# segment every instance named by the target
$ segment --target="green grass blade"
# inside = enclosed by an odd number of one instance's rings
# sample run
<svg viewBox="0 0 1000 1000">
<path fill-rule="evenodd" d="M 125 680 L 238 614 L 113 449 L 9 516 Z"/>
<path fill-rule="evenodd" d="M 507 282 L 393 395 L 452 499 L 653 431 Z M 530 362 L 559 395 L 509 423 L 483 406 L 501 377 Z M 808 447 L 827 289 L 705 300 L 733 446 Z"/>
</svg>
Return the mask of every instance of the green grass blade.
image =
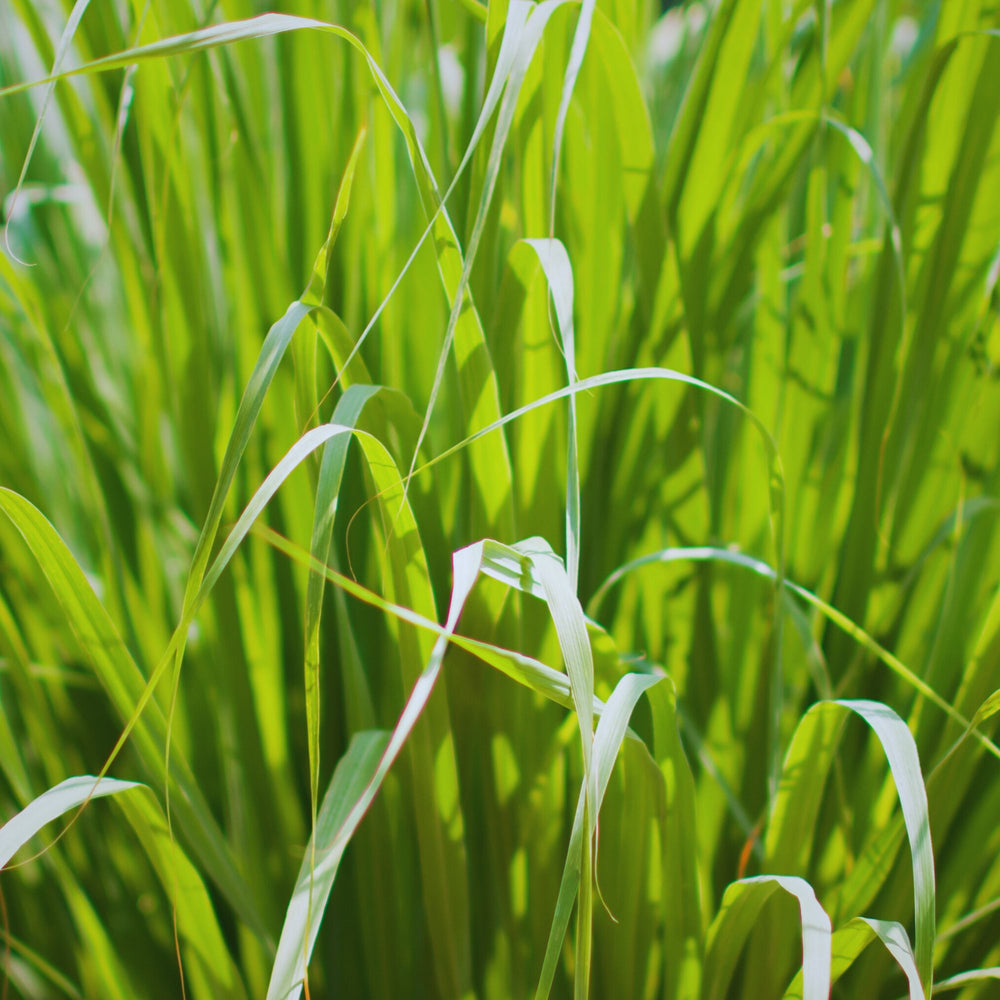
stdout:
<svg viewBox="0 0 1000 1000">
<path fill-rule="evenodd" d="M 302 863 L 282 929 L 267 994 L 267 1000 L 294 1000 L 301 994 L 310 959 L 347 840 L 341 838 L 334 842 L 351 806 L 371 779 L 388 743 L 389 734 L 379 731 L 366 731 L 356 734 L 339 762 L 323 799 L 314 832 Z"/>
<path fill-rule="evenodd" d="M 1000 759 L 1000 749 L 970 721 L 966 718 L 893 654 L 837 609 L 812 592 L 789 580 L 784 580 L 787 589 L 818 609 L 833 623 L 854 639 L 967 731 L 972 733 L 990 753 Z M 643 566 L 680 560 L 717 561 L 742 567 L 767 578 L 777 580 L 778 573 L 765 562 L 734 550 L 705 546 L 667 549 L 639 557 L 614 571 L 601 585 L 589 602 L 589 607 L 598 608 L 609 589 L 616 584 L 628 573 Z"/>
<path fill-rule="evenodd" d="M 166 722 L 157 706 L 140 718 L 168 664 L 171 649 L 147 682 L 130 656 L 115 626 L 94 593 L 88 581 L 57 533 L 36 508 L 14 492 L 0 487 L 0 507 L 26 540 L 38 565 L 48 581 L 78 641 L 92 663 L 100 681 L 126 726 L 104 771 L 133 729 L 144 765 L 153 780 L 162 782 L 166 779 L 161 748 L 166 742 Z M 175 809 L 196 854 L 248 925 L 267 940 L 267 931 L 232 860 L 232 856 L 206 804 L 183 760 L 174 755 L 174 777 L 181 791 Z"/>
<path fill-rule="evenodd" d="M 910 1000 L 918 1000 L 925 995 L 915 957 L 906 931 L 899 923 L 871 918 L 860 918 L 871 928 L 900 967 L 907 979 Z"/>
<path fill-rule="evenodd" d="M 66 779 L 36 798 L 0 828 L 0 867 L 4 867 L 25 844 L 48 823 L 94 798 L 109 796 L 141 786 L 139 783 L 85 775 Z"/>
<path fill-rule="evenodd" d="M 589 925 L 591 921 L 590 900 L 583 895 L 584 881 L 590 882 L 589 852 L 586 848 L 587 843 L 593 841 L 597 828 L 600 806 L 606 792 L 613 765 L 620 749 L 633 711 L 640 696 L 665 678 L 661 675 L 626 674 L 617 685 L 602 714 L 594 739 L 594 762 L 596 789 L 594 812 L 588 824 L 587 787 L 581 788 L 539 982 L 534 995 L 537 1000 L 550 996 L 560 951 L 568 928 L 573 907 L 579 893 L 578 919 L 585 928 L 581 936 L 585 943 L 577 953 L 577 961 L 585 960 L 585 968 L 576 967 L 576 981 L 585 987 L 589 980 Z"/>
<path fill-rule="evenodd" d="M 567 372 L 567 381 L 570 386 L 577 380 L 575 339 L 573 321 L 573 272 L 565 247 L 560 241 L 552 239 L 530 239 L 525 241 L 535 252 L 545 273 L 554 305 Z M 577 452 L 576 395 L 571 395 L 568 400 L 568 441 L 566 503 L 566 566 L 572 588 L 576 592 L 578 588 L 581 531 L 579 462 Z M 584 9 L 581 16 L 576 38 L 583 29 Z M 559 117 L 564 118 L 565 111 L 561 104 Z M 569 97 L 564 93 L 567 105 Z"/>
<path fill-rule="evenodd" d="M 796 876 L 764 875 L 738 881 L 728 887 L 723 898 L 721 909 L 709 929 L 706 946 L 706 982 L 703 996 L 708 1000 L 724 997 L 743 944 L 765 903 L 780 888 L 797 899 L 800 908 L 803 961 L 804 1000 L 826 1000 L 830 992 L 832 930 L 829 916 L 816 898 L 815 892 L 808 882 Z"/>
<path fill-rule="evenodd" d="M 962 988 L 968 985 L 1000 979 L 1000 967 L 991 967 L 966 971 L 947 978 L 935 984 L 934 994 Z"/>
<path fill-rule="evenodd" d="M 218 921 L 208 892 L 196 868 L 173 840 L 160 805 L 148 790 L 140 795 L 124 797 L 116 801 L 134 830 L 155 870 L 173 910 L 183 963 L 181 968 L 191 995 L 201 998 L 225 998 L 229 1000 L 245 1000 L 247 993 Z"/>
<path fill-rule="evenodd" d="M 886 755 L 897 790 L 912 854 L 914 905 L 916 929 L 915 955 L 921 982 L 927 995 L 932 991 L 933 973 L 933 956 L 936 920 L 935 876 L 926 793 L 915 743 L 909 729 L 896 713 L 883 704 L 865 700 L 841 700 L 834 703 L 860 715 L 876 733 Z"/>
<path fill-rule="evenodd" d="M 18 197 L 23 186 L 33 154 L 40 136 L 48 107 L 55 84 L 55 78 L 45 88 L 42 103 L 17 182 L 6 203 L 7 218 L 4 227 L 4 240 L 6 248 L 10 253 L 9 234 L 10 217 L 14 214 Z M 68 52 L 81 20 L 91 0 L 76 0 L 57 46 L 52 68 L 52 77 L 56 76 Z"/>
<path fill-rule="evenodd" d="M 836 982 L 873 940 L 880 940 L 899 965 L 907 979 L 909 1000 L 923 1000 L 924 994 L 908 937 L 904 928 L 896 922 L 860 917 L 852 920 L 834 933 L 832 941 L 832 953 L 833 957 L 831 981 Z M 784 995 L 784 1000 L 802 1000 L 802 973 L 799 972 Z"/>
<path fill-rule="evenodd" d="M 802 870 L 808 862 L 809 843 L 802 840 L 818 812 L 823 784 L 821 777 L 829 772 L 841 733 L 840 709 L 849 709 L 862 717 L 874 730 L 885 752 L 896 787 L 911 848 L 916 939 L 916 961 L 923 990 L 929 992 L 932 979 L 935 932 L 935 876 L 928 815 L 927 798 L 913 737 L 898 715 L 885 705 L 869 701 L 843 700 L 818 704 L 808 711 L 799 724 L 786 760 L 781 789 L 769 824 L 766 847 L 768 864 Z"/>
<path fill-rule="evenodd" d="M 593 783 L 597 776 L 593 768 L 593 717 L 594 675 L 593 660 L 584 615 L 565 568 L 543 539 L 533 538 L 520 543 L 511 550 L 531 565 L 550 611 L 562 651 L 565 668 L 570 680 L 580 731 L 589 816 L 596 818 L 596 801 Z M 484 567 L 488 572 L 491 567 L 488 561 Z"/>
</svg>

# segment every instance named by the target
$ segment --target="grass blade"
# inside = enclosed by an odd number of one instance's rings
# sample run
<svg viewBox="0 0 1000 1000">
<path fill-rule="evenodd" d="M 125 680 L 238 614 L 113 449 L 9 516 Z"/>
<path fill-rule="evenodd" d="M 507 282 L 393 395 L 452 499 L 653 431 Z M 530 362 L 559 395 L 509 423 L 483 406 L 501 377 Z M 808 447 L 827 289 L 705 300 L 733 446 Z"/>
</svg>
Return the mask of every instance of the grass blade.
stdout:
<svg viewBox="0 0 1000 1000">
<path fill-rule="evenodd" d="M 283 925 L 267 994 L 267 1000 L 294 1000 L 301 994 L 309 962 L 347 840 L 341 837 L 334 844 L 334 835 L 340 830 L 350 807 L 370 780 L 388 743 L 389 734 L 377 730 L 357 733 L 339 762 L 324 796 L 313 835 L 307 848 Z"/>
<path fill-rule="evenodd" d="M 0 868 L 5 867 L 17 851 L 27 843 L 46 824 L 94 798 L 116 795 L 133 788 L 140 787 L 139 783 L 85 775 L 66 779 L 36 798 L 0 828 Z"/>
</svg>

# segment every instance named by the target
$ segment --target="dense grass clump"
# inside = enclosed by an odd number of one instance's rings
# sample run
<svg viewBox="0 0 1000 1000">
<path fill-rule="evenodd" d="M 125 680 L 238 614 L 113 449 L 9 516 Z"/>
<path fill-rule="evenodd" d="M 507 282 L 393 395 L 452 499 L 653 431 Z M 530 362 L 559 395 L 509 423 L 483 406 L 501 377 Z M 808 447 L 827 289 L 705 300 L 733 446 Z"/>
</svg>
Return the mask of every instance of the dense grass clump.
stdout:
<svg viewBox="0 0 1000 1000">
<path fill-rule="evenodd" d="M 287 1 L 278 14 L 242 0 L 0 1 L 0 820 L 3 990 L 27 998 L 438 998 L 607 997 L 687 1000 L 994 995 L 1000 975 L 1000 534 L 1000 127 L 1000 14 L 994 2 L 722 0 L 661 8 L 648 0 Z"/>
</svg>

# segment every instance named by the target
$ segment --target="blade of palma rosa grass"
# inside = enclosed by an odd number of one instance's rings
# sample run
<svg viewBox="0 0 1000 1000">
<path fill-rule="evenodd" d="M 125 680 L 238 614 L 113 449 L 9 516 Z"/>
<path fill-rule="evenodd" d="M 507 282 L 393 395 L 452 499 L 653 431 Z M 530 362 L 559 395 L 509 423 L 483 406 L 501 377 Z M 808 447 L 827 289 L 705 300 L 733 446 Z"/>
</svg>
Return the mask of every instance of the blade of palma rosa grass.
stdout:
<svg viewBox="0 0 1000 1000">
<path fill-rule="evenodd" d="M 704 1000 L 723 1000 L 742 947 L 765 903 L 779 888 L 796 898 L 800 907 L 803 960 L 802 969 L 804 985 L 803 1000 L 826 1000 L 830 993 L 832 936 L 830 918 L 816 898 L 813 888 L 803 879 L 796 876 L 764 875 L 738 880 L 727 888 L 718 914 L 709 930 L 706 944 Z"/>
<path fill-rule="evenodd" d="M 529 239 L 524 242 L 536 252 L 549 285 L 560 333 L 561 349 L 566 364 L 568 385 L 572 385 L 577 379 L 575 364 L 576 353 L 573 320 L 573 272 L 565 247 L 561 241 L 553 239 Z M 576 395 L 568 396 L 568 431 L 566 506 L 566 567 L 574 593 L 578 590 L 579 558 L 581 539 L 579 463 L 577 449 Z M 586 3 L 580 17 L 581 25 L 587 10 Z M 563 117 L 562 105 L 559 116 Z"/>
<path fill-rule="evenodd" d="M 991 980 L 1000 980 L 1000 967 L 990 967 L 981 969 L 970 970 L 945 979 L 935 984 L 935 993 L 939 993 L 962 988 L 966 986 Z"/>
<path fill-rule="evenodd" d="M 346 752 L 339 762 L 323 800 L 309 845 L 299 873 L 281 933 L 266 1000 L 295 1000 L 302 990 L 309 958 L 314 947 L 320 924 L 346 844 L 343 839 L 334 845 L 333 840 L 343 823 L 348 811 L 370 780 L 387 746 L 389 733 L 366 730 L 354 735 Z"/>
<path fill-rule="evenodd" d="M 119 714 L 127 723 L 99 778 L 103 778 L 125 740 L 134 730 L 136 746 L 147 771 L 157 783 L 175 782 L 182 794 L 176 798 L 175 811 L 198 857 L 236 911 L 265 942 L 269 933 L 234 863 L 232 855 L 185 761 L 176 756 L 169 776 L 164 766 L 163 751 L 167 735 L 166 719 L 155 706 L 141 718 L 153 691 L 167 668 L 174 648 L 169 649 L 147 682 L 79 566 L 50 523 L 26 500 L 7 488 L 0 488 L 0 507 L 21 534 L 50 585 L 80 645 L 92 663 L 99 681 Z"/>
<path fill-rule="evenodd" d="M 535 993 L 536 1000 L 549 997 L 557 963 L 575 902 L 578 896 L 578 929 L 575 959 L 575 996 L 589 997 L 592 907 L 591 850 L 597 833 L 599 812 L 611 775 L 611 771 L 625 735 L 633 711 L 641 695 L 654 685 L 665 679 L 663 675 L 626 674 L 620 681 L 606 704 L 593 739 L 595 791 L 593 807 L 587 807 L 589 785 L 581 789 L 539 983 Z"/>
<path fill-rule="evenodd" d="M 823 599 L 792 581 L 784 579 L 784 587 L 816 608 L 833 623 L 877 658 L 980 742 L 992 754 L 1000 760 L 1000 748 L 978 728 L 976 719 L 968 720 L 923 680 L 861 628 Z M 713 561 L 738 566 L 772 580 L 779 579 L 776 570 L 763 561 L 734 550 L 705 546 L 670 548 L 638 557 L 614 571 L 601 585 L 588 603 L 589 613 L 596 613 L 609 590 L 630 572 L 645 566 L 681 561 Z"/>
<path fill-rule="evenodd" d="M 801 719 L 787 755 L 783 779 L 766 836 L 766 863 L 774 868 L 801 869 L 808 863 L 809 843 L 807 832 L 817 817 L 825 776 L 832 766 L 841 727 L 832 725 L 846 708 L 862 717 L 875 732 L 886 755 L 899 798 L 911 850 L 916 931 L 915 965 L 922 994 L 929 997 L 932 991 L 935 930 L 935 877 L 926 794 L 915 743 L 905 723 L 886 705 L 872 701 L 844 700 L 815 704 Z M 882 933 L 883 926 L 871 925 L 898 960 L 899 941 Z"/>
<path fill-rule="evenodd" d="M 9 223 L 16 207 L 17 198 L 25 180 L 34 150 L 39 139 L 49 103 L 58 78 L 59 70 L 68 52 L 80 22 L 91 0 L 76 0 L 60 39 L 54 58 L 51 77 L 45 88 L 42 104 L 23 163 L 20 175 L 14 189 L 7 209 L 8 215 L 4 227 L 4 244 L 9 254 L 16 257 L 11 251 L 9 241 Z"/>
<path fill-rule="evenodd" d="M 443 450 L 432 459 L 414 469 L 411 475 L 416 475 L 428 470 L 466 448 L 472 443 L 518 419 L 527 413 L 554 402 L 599 388 L 636 382 L 653 381 L 676 382 L 694 387 L 715 397 L 734 407 L 745 416 L 758 433 L 764 446 L 768 458 L 770 527 L 779 565 L 783 564 L 782 524 L 784 515 L 784 475 L 776 444 L 766 427 L 757 415 L 731 394 L 696 377 L 682 372 L 661 367 L 636 367 L 605 372 L 579 379 L 575 383 L 549 393 L 506 414 L 498 420 Z M 783 573 L 779 567 L 776 580 L 783 580 Z"/>
<path fill-rule="evenodd" d="M 575 995 L 581 998 L 589 995 L 592 937 L 592 908 L 591 897 L 594 875 L 592 852 L 600 800 L 600 774 L 593 761 L 596 744 L 593 723 L 594 667 L 583 612 L 570 577 L 562 564 L 543 539 L 534 538 L 515 546 L 516 554 L 521 555 L 522 566 L 516 575 L 510 574 L 502 556 L 483 565 L 486 573 L 514 586 L 520 586 L 526 564 L 530 567 L 552 616 L 570 683 L 580 732 L 583 755 L 583 783 L 579 816 L 586 831 L 578 875 L 580 902 L 575 965 L 576 971 L 574 987 Z"/>
<path fill-rule="evenodd" d="M 329 251 L 344 215 L 358 149 L 356 144 L 347 168 L 328 237 L 321 251 L 307 292 L 289 307 L 288 311 L 269 333 L 244 393 L 189 574 L 181 622 L 171 643 L 174 654 L 174 691 L 167 731 L 171 725 L 188 625 L 209 588 L 203 586 L 213 544 L 221 521 L 226 500 L 265 397 L 279 365 L 296 330 L 322 297 L 322 280 Z M 280 15 L 263 15 L 249 21 L 220 25 L 143 46 L 90 63 L 86 71 L 107 70 L 149 59 L 195 51 L 304 28 L 329 31 L 348 41 L 363 54 L 389 109 L 406 136 L 414 164 L 425 168 L 417 174 L 433 192 L 434 185 L 408 116 L 382 72 L 356 36 L 339 27 L 314 20 Z M 530 46 L 519 49 L 518 19 L 511 18 L 505 37 L 515 40 L 505 50 L 519 56 L 513 63 L 522 79 L 547 18 L 539 20 Z M 467 152 L 468 159 L 504 87 L 511 59 L 505 59 L 500 65 L 480 120 L 480 127 Z M 450 344 L 471 265 L 471 253 L 463 268 L 448 336 Z M 317 726 L 309 722 L 314 816 L 318 767 L 315 745 Z M 136 719 L 167 665 L 165 659 L 155 671 L 132 720 Z M 499 131 L 505 137 L 517 95 L 516 89 L 505 101 L 507 125 Z M 455 987 L 463 978 L 460 960 L 444 978 Z M 45 82 L 52 83 L 77 71 L 55 73 Z M 306 700 L 312 715 L 316 710 L 317 700 L 309 694 Z M 424 235 L 430 231 L 441 210 L 440 201 Z M 422 765 L 414 772 L 427 778 L 433 771 Z M 502 139 L 492 156 L 495 176 Z M 455 930 L 466 924 L 459 905 Z M 112 754 L 116 755 L 131 728 L 130 723 Z M 450 934 L 434 937 L 435 943 L 455 939 Z M 488 206 L 490 190 L 484 197 L 482 215 Z M 286 473 L 298 463 L 296 459 L 286 466 Z M 5 89 L 4 93 L 13 93 L 18 87 Z M 429 801 L 422 812 L 426 816 Z M 438 870 L 444 876 L 444 864 Z"/>
<path fill-rule="evenodd" d="M 875 940 L 880 940 L 905 975 L 908 988 L 908 1000 L 924 1000 L 924 993 L 908 936 L 904 928 L 897 922 L 858 917 L 834 933 L 832 940 L 832 952 L 831 983 L 836 982 L 867 946 Z M 803 1000 L 803 979 L 801 971 L 790 985 L 784 996 L 784 1000 Z M 935 988 L 936 993 L 941 988 L 939 983 Z"/>
<path fill-rule="evenodd" d="M 577 961 L 580 972 L 576 987 L 583 996 L 589 979 L 590 905 L 586 896 L 591 880 L 585 842 L 596 836 L 598 813 L 630 718 L 640 696 L 645 693 L 654 707 L 655 757 L 664 775 L 670 774 L 672 823 L 678 824 L 678 842 L 666 851 L 678 867 L 679 891 L 667 901 L 669 912 L 684 931 L 671 941 L 671 971 L 680 984 L 678 996 L 693 998 L 697 995 L 698 915 L 697 889 L 692 867 L 695 848 L 690 774 L 677 737 L 672 698 L 661 697 L 653 687 L 667 678 L 661 674 L 625 674 L 606 705 L 591 695 L 590 709 L 581 713 L 601 720 L 593 737 L 593 783 L 585 782 L 581 790 L 545 959 L 536 997 L 549 996 L 559 952 L 578 891 L 581 895 Z M 515 653 L 455 634 L 456 618 L 479 572 L 546 601 L 553 587 L 560 618 L 570 657 L 580 658 L 573 622 L 572 602 L 563 571 L 546 543 L 536 538 L 513 547 L 482 541 L 454 555 L 455 581 L 448 621 L 443 627 L 379 596 L 266 529 L 257 531 L 273 545 L 355 597 L 438 636 L 436 651 L 449 641 L 470 652 L 532 690 L 566 707 L 578 707 L 573 669 L 569 678 Z M 327 849 L 341 851 L 353 833 L 426 702 L 440 666 L 441 654 L 434 656 L 411 695 L 377 769 Z M 595 807 L 587 819 L 587 789 L 593 790 Z M 323 912 L 319 902 L 317 920 Z"/>
<path fill-rule="evenodd" d="M 902 719 L 886 705 L 866 700 L 840 700 L 832 703 L 822 703 L 807 712 L 800 726 L 813 714 L 831 710 L 827 705 L 850 710 L 860 716 L 873 729 L 884 750 L 897 790 L 911 849 L 916 937 L 915 962 L 925 994 L 929 998 L 933 988 L 933 955 L 936 931 L 935 873 L 926 794 L 916 746 L 911 733 Z M 773 829 L 779 827 L 778 810 L 776 806 Z"/>
<path fill-rule="evenodd" d="M 140 783 L 107 778 L 97 778 L 85 775 L 69 778 L 39 796 L 0 828 L 0 868 L 6 867 L 11 858 L 44 826 L 90 799 L 114 795 L 134 788 L 141 787 Z"/>
<path fill-rule="evenodd" d="M 138 788 L 140 795 L 122 797 L 118 802 L 153 862 L 165 891 L 173 895 L 177 915 L 179 939 L 184 949 L 187 975 L 195 996 L 238 999 L 247 997 L 226 946 L 205 888 L 197 872 L 169 837 L 162 811 L 145 786 L 137 782 L 83 775 L 66 779 L 34 799 L 0 829 L 0 868 L 5 868 L 13 856 L 50 822 L 80 808 L 94 799 L 120 795 Z"/>
</svg>

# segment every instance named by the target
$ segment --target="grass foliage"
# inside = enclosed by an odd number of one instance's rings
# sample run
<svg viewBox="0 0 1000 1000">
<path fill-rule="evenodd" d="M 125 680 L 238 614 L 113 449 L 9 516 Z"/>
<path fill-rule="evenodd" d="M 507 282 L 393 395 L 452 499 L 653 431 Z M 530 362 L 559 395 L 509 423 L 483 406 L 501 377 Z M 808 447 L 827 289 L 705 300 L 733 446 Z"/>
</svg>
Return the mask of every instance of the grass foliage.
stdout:
<svg viewBox="0 0 1000 1000">
<path fill-rule="evenodd" d="M 5 244 L 0 260 L 0 794 L 4 991 L 24 997 L 365 998 L 786 998 L 994 996 L 1000 958 L 1000 751 L 993 741 L 1000 702 L 1000 118 L 1000 14 L 988 0 L 718 0 L 661 11 L 651 0 L 288 0 L 279 15 L 246 0 L 0 0 L 0 176 Z"/>
</svg>

